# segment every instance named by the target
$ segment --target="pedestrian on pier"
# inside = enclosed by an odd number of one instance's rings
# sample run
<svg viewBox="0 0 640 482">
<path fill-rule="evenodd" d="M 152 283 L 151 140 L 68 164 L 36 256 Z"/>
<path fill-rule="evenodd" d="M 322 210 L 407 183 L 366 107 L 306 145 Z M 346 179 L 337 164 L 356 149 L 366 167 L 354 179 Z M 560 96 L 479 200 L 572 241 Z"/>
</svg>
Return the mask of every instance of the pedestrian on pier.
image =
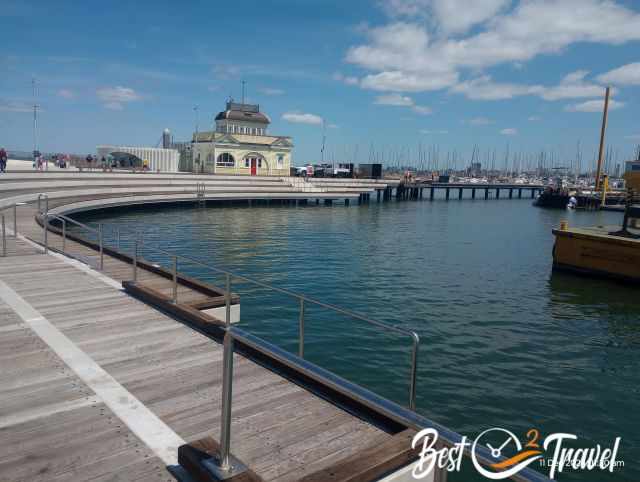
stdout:
<svg viewBox="0 0 640 482">
<path fill-rule="evenodd" d="M 0 150 L 0 172 L 5 173 L 6 171 L 6 167 L 8 159 L 7 153 L 3 147 L 1 147 Z"/>
</svg>

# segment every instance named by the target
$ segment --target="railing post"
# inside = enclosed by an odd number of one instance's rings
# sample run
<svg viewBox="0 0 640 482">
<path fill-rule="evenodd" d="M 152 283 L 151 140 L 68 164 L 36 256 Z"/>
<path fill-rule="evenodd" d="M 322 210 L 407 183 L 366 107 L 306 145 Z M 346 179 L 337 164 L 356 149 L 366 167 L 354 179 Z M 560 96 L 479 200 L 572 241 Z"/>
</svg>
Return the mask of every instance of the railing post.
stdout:
<svg viewBox="0 0 640 482">
<path fill-rule="evenodd" d="M 225 321 L 227 329 L 230 327 L 231 321 L 231 275 L 227 272 L 226 277 L 225 303 L 226 313 Z"/>
<path fill-rule="evenodd" d="M 43 230 L 44 230 L 43 234 L 44 250 L 44 254 L 48 254 L 48 225 L 47 227 L 48 221 L 48 213 L 44 213 L 43 216 Z"/>
<path fill-rule="evenodd" d="M 132 263 L 133 268 L 133 272 L 132 276 L 133 278 L 133 282 L 137 282 L 137 267 L 138 247 L 138 241 L 137 237 L 134 241 L 133 260 L 133 265 Z"/>
<path fill-rule="evenodd" d="M 304 327 L 305 319 L 305 311 L 304 298 L 300 297 L 299 325 L 299 357 L 304 359 L 304 339 L 305 331 Z"/>
<path fill-rule="evenodd" d="M 6 240 L 5 221 L 5 217 L 3 213 L 1 217 L 2 229 L 2 256 L 6 258 Z"/>
<path fill-rule="evenodd" d="M 118 229 L 116 229 L 116 243 L 117 249 L 119 252 L 120 248 L 120 230 Z"/>
<path fill-rule="evenodd" d="M 104 262 L 103 243 L 103 226 L 101 222 L 98 226 L 99 243 L 100 263 L 100 270 L 102 271 L 104 266 Z"/>
<path fill-rule="evenodd" d="M 226 275 L 226 330 L 223 341 L 223 367 L 221 413 L 221 428 L 219 452 L 217 456 L 204 462 L 205 466 L 215 475 L 218 480 L 225 480 L 243 472 L 246 470 L 246 466 L 230 455 L 233 378 L 233 366 L 234 340 L 230 320 L 231 282 L 231 276 L 228 272 Z"/>
<path fill-rule="evenodd" d="M 17 238 L 18 233 L 17 230 L 17 205 L 18 204 L 14 203 L 13 208 L 14 227 L 14 238 Z"/>
<path fill-rule="evenodd" d="M 177 303 L 178 296 L 177 277 L 177 267 L 178 263 L 177 256 L 173 256 L 173 291 L 172 295 L 173 303 Z"/>
<path fill-rule="evenodd" d="M 63 217 L 62 222 L 62 252 L 64 253 L 66 250 L 66 221 Z"/>
<path fill-rule="evenodd" d="M 232 393 L 233 363 L 234 342 L 228 322 L 227 324 L 227 330 L 224 337 L 223 345 L 223 376 L 222 399 L 221 424 L 220 449 L 219 459 L 220 467 L 223 471 L 228 471 L 231 469 L 230 458 L 230 447 L 231 415 Z"/>
<path fill-rule="evenodd" d="M 417 364 L 419 341 L 419 337 L 416 332 L 412 332 L 413 343 L 411 361 L 410 387 L 409 396 L 409 408 L 415 411 L 416 403 L 416 391 L 417 369 Z"/>
</svg>

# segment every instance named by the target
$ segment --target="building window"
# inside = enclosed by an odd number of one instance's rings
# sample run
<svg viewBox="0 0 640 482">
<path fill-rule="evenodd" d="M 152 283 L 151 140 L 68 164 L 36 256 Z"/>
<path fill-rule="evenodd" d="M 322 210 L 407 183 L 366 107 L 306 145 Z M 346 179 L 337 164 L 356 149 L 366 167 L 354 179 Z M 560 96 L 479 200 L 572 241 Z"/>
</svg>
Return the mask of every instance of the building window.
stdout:
<svg viewBox="0 0 640 482">
<path fill-rule="evenodd" d="M 245 158 L 245 168 L 249 168 L 250 166 L 250 158 Z"/>
<path fill-rule="evenodd" d="M 258 158 L 257 162 L 257 166 L 258 168 L 262 168 L 262 158 Z"/>
<path fill-rule="evenodd" d="M 235 159 L 234 158 L 231 154 L 227 153 L 223 153 L 218 156 L 218 157 L 216 161 L 216 166 L 219 167 L 234 167 L 235 163 Z"/>
<path fill-rule="evenodd" d="M 282 167 L 283 169 L 284 159 L 284 155 L 282 154 L 278 154 L 277 157 L 277 168 L 281 169 Z"/>
</svg>

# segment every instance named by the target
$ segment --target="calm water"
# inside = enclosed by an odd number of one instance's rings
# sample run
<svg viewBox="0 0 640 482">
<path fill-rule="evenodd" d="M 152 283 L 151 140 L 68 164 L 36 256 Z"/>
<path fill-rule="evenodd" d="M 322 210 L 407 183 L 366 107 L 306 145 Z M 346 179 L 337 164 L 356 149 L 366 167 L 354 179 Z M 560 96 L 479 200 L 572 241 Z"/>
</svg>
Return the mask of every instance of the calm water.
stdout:
<svg viewBox="0 0 640 482">
<path fill-rule="evenodd" d="M 534 426 L 544 434 L 558 431 L 578 434 L 584 444 L 611 446 L 616 435 L 622 437 L 621 453 L 627 465 L 613 474 L 561 474 L 559 480 L 640 480 L 640 420 L 638 399 L 640 383 L 640 291 L 610 282 L 551 273 L 552 229 L 563 217 L 572 225 L 619 224 L 621 214 L 553 211 L 531 207 L 530 200 L 439 200 L 350 206 L 169 208 L 150 210 L 116 210 L 79 216 L 82 220 L 140 227 L 148 244 L 189 255 L 275 285 L 360 311 L 372 317 L 417 331 L 421 338 L 418 395 L 418 412 L 469 437 L 495 425 L 522 434 Z M 410 341 L 374 330 L 365 324 L 309 307 L 307 311 L 306 356 L 316 363 L 400 403 L 407 403 Z M 233 287 L 242 297 L 242 327 L 294 352 L 297 348 L 297 303 L 280 295 L 238 284 Z M 185 264 L 179 269 L 222 286 L 222 279 Z M 144 257 L 165 261 L 149 251 Z"/>
</svg>

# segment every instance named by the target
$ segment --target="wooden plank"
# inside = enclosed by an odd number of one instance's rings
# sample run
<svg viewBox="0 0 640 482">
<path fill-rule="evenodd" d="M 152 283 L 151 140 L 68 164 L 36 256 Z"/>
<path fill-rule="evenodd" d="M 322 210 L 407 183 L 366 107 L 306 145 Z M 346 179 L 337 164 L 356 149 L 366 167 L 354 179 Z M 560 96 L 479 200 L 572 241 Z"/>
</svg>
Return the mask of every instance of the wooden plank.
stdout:
<svg viewBox="0 0 640 482">
<path fill-rule="evenodd" d="M 212 316 L 195 309 L 190 306 L 172 302 L 170 297 L 138 283 L 124 281 L 123 285 L 126 291 L 139 298 L 145 301 L 196 325 L 203 328 L 221 327 L 226 326 L 224 322 Z"/>
<path fill-rule="evenodd" d="M 203 461 L 210 458 L 218 453 L 219 449 L 219 445 L 212 437 L 207 437 L 182 446 L 181 446 L 178 453 L 179 463 L 189 474 L 196 482 L 214 482 L 217 480 L 202 464 Z M 226 479 L 231 482 L 260 482 L 264 479 L 261 478 L 250 469 L 236 476 Z"/>
<path fill-rule="evenodd" d="M 300 482 L 364 482 L 376 480 L 397 470 L 407 465 L 419 457 L 419 451 L 411 448 L 411 441 L 416 432 L 408 429 L 387 439 L 387 440 L 363 450 L 344 459 L 333 465 L 301 478 Z"/>
</svg>

